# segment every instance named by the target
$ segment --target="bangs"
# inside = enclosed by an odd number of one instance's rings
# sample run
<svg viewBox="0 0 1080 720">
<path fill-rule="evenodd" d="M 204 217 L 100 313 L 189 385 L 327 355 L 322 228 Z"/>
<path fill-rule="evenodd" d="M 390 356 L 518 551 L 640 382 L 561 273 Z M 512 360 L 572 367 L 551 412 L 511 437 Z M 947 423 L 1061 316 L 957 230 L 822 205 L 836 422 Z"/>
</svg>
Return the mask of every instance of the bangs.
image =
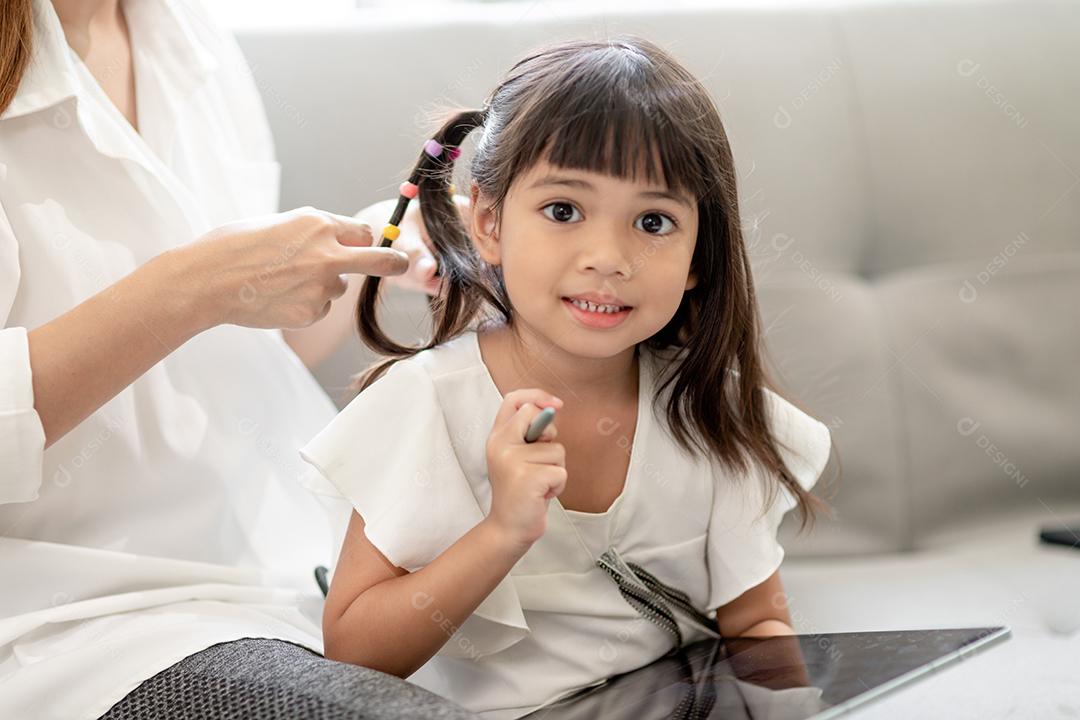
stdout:
<svg viewBox="0 0 1080 720">
<path fill-rule="evenodd" d="M 719 116 L 701 85 L 674 66 L 661 64 L 636 49 L 616 44 L 577 54 L 571 61 L 555 65 L 560 69 L 541 79 L 531 102 L 525 103 L 516 117 L 507 119 L 505 139 L 515 156 L 511 160 L 515 176 L 543 159 L 560 168 L 595 172 L 636 182 L 639 178 L 700 200 L 715 183 L 701 148 L 712 146 L 702 129 L 710 124 L 696 122 L 704 112 Z"/>
</svg>

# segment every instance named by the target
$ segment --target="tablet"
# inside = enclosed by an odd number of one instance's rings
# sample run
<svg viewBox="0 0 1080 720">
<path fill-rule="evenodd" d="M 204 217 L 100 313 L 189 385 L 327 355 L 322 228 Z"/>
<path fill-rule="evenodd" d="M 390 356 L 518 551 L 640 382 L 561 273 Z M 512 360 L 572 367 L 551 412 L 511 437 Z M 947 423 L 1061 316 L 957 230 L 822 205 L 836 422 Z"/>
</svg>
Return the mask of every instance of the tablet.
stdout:
<svg viewBox="0 0 1080 720">
<path fill-rule="evenodd" d="M 616 676 L 526 715 L 533 720 L 563 720 L 593 718 L 640 720 L 683 718 L 799 720 L 832 718 L 885 693 L 1009 637 L 1008 627 L 813 634 L 762 638 L 742 638 L 700 641 L 634 672 Z"/>
</svg>

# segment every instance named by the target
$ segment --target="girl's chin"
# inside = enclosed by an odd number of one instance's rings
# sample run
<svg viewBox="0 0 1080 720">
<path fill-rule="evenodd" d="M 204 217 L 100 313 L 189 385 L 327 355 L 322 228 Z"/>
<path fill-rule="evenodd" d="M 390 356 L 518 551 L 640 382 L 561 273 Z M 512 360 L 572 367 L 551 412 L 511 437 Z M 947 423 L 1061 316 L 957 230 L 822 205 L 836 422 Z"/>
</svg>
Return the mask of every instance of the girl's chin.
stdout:
<svg viewBox="0 0 1080 720">
<path fill-rule="evenodd" d="M 586 360 L 601 360 L 615 358 L 628 351 L 632 351 L 643 338 L 638 338 L 627 332 L 628 328 L 624 326 L 617 330 L 599 331 L 565 324 L 561 334 L 556 336 L 558 346 L 571 355 Z"/>
</svg>

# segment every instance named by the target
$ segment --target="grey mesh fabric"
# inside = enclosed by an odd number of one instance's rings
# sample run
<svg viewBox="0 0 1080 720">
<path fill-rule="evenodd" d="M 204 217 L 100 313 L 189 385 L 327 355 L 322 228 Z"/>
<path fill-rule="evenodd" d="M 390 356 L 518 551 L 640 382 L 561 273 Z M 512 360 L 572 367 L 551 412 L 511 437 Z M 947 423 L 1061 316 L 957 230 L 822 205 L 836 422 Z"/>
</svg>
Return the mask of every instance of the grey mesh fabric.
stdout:
<svg viewBox="0 0 1080 720">
<path fill-rule="evenodd" d="M 370 669 L 329 660 L 305 648 L 280 640 L 250 638 L 215 645 L 187 658 L 147 680 L 102 716 L 101 720 L 400 720 L 423 717 L 433 720 L 468 720 L 477 717 L 455 704 L 400 679 Z"/>
</svg>

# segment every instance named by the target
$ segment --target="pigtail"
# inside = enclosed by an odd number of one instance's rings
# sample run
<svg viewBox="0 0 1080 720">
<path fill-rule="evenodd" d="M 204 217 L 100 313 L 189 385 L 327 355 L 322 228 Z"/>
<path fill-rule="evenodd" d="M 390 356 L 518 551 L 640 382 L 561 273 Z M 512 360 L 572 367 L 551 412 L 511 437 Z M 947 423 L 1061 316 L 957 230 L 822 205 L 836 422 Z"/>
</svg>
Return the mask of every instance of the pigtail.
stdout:
<svg viewBox="0 0 1080 720">
<path fill-rule="evenodd" d="M 460 111 L 449 119 L 426 144 L 407 182 L 401 185 L 401 194 L 379 244 L 388 247 L 398 235 L 398 228 L 412 198 L 418 197 L 423 206 L 422 217 L 444 285 L 443 292 L 430 300 L 433 322 L 433 335 L 426 344 L 415 347 L 400 344 L 388 336 L 378 321 L 377 310 L 381 277 L 365 276 L 358 301 L 357 326 L 360 337 L 364 344 L 378 354 L 386 357 L 355 377 L 350 389 L 359 392 L 375 381 L 396 362 L 441 344 L 463 333 L 486 301 L 506 314 L 501 302 L 489 288 L 491 271 L 476 253 L 451 191 L 454 162 L 460 154 L 460 146 L 470 132 L 484 124 L 487 110 Z"/>
</svg>

